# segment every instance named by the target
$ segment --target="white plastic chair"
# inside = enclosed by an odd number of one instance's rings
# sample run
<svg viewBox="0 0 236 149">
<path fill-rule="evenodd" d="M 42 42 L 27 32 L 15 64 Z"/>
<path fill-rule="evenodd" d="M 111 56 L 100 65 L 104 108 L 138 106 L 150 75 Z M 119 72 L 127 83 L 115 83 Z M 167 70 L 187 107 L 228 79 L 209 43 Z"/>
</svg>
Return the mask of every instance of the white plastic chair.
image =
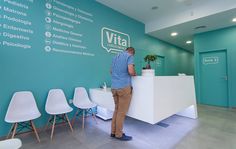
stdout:
<svg viewBox="0 0 236 149">
<path fill-rule="evenodd" d="M 12 139 L 9 139 L 0 141 L 0 149 L 19 149 L 22 145 L 22 143 L 20 139 L 16 138 Z"/>
<path fill-rule="evenodd" d="M 97 106 L 96 104 L 90 101 L 89 97 L 85 88 L 83 87 L 79 87 L 75 88 L 73 100 L 74 107 L 75 105 L 78 109 L 73 119 L 73 123 L 74 123 L 77 115 L 79 114 L 80 110 L 81 110 L 83 114 L 82 127 L 83 129 L 84 127 L 85 116 L 86 112 L 91 112 L 91 113 L 93 117 L 96 122 L 97 123 L 96 119 L 95 114 L 92 109 L 93 108 Z"/>
<path fill-rule="evenodd" d="M 65 95 L 63 91 L 64 90 L 58 89 L 51 89 L 48 94 L 48 95 L 45 107 L 46 112 L 51 115 L 46 126 L 47 129 L 47 127 L 49 122 L 51 122 L 53 120 L 51 135 L 51 140 L 53 137 L 54 129 L 56 121 L 56 118 L 63 121 L 63 122 L 67 122 L 72 132 L 73 132 L 73 129 L 70 123 L 70 121 L 67 115 L 67 113 L 71 112 L 74 109 L 72 108 L 71 108 L 67 102 Z"/>
<path fill-rule="evenodd" d="M 37 131 L 33 122 L 33 120 L 41 116 L 41 114 L 38 109 L 36 104 L 35 99 L 31 91 L 21 91 L 19 92 L 15 92 L 8 107 L 8 109 L 5 117 L 5 121 L 13 124 L 7 137 L 8 139 L 10 135 L 12 132 L 12 138 L 24 128 L 27 128 L 33 131 L 34 131 L 35 134 L 38 141 L 39 143 L 40 141 Z M 17 133 L 17 129 L 18 127 L 18 131 Z M 18 126 L 19 124 L 19 128 Z"/>
</svg>

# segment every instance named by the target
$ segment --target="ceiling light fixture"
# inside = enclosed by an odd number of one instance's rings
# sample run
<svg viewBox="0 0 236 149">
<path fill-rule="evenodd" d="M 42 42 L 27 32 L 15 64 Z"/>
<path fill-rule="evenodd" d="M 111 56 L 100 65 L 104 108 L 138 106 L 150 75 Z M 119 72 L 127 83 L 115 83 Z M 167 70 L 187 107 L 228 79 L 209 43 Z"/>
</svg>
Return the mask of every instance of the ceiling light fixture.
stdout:
<svg viewBox="0 0 236 149">
<path fill-rule="evenodd" d="M 233 17 L 232 22 L 236 22 L 236 18 L 234 18 Z"/>
<path fill-rule="evenodd" d="M 150 9 L 155 10 L 156 10 L 160 7 L 157 6 L 154 6 Z"/>
<path fill-rule="evenodd" d="M 172 31 L 171 36 L 177 36 L 179 34 L 177 32 L 173 32 Z"/>
<path fill-rule="evenodd" d="M 208 27 L 204 25 L 200 26 L 198 26 L 193 29 L 202 29 Z"/>
<path fill-rule="evenodd" d="M 193 41 L 190 40 L 186 41 L 186 44 L 191 44 L 192 42 Z"/>
</svg>

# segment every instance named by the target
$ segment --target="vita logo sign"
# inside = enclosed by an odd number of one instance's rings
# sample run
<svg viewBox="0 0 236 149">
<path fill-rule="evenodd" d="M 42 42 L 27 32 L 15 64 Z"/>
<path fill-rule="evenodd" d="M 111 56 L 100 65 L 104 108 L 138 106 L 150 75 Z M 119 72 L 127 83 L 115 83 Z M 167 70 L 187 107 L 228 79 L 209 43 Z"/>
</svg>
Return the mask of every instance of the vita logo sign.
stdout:
<svg viewBox="0 0 236 149">
<path fill-rule="evenodd" d="M 112 53 L 117 53 L 122 51 L 128 47 L 130 46 L 130 39 L 129 35 L 115 30 L 109 28 L 103 27 L 101 31 L 101 44 L 102 46 L 107 52 Z"/>
</svg>

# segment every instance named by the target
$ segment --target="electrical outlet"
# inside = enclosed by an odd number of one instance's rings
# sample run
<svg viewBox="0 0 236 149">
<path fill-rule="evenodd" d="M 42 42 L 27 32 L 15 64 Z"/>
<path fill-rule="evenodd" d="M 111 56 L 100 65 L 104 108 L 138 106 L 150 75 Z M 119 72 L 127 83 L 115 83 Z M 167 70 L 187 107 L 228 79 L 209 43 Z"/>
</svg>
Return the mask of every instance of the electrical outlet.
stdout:
<svg viewBox="0 0 236 149">
<path fill-rule="evenodd" d="M 73 102 L 73 100 L 71 98 L 69 101 L 69 104 L 72 104 Z"/>
</svg>

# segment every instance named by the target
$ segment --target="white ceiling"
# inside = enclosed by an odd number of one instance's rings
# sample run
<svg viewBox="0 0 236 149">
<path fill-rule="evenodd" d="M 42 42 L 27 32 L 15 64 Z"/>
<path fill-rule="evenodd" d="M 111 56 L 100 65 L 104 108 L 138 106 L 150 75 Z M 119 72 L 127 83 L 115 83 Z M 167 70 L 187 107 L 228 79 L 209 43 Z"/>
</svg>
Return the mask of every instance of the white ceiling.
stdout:
<svg viewBox="0 0 236 149">
<path fill-rule="evenodd" d="M 193 40 L 193 36 L 194 34 L 213 30 L 231 26 L 236 25 L 236 23 L 231 22 L 232 18 L 236 17 L 236 0 L 95 0 L 121 13 L 139 21 L 145 23 L 145 32 L 150 35 L 162 40 L 183 48 L 187 50 L 193 51 L 193 47 L 194 43 L 187 45 L 185 44 L 186 40 Z M 179 35 L 175 37 L 171 37 L 170 33 L 176 31 Z M 193 29 L 199 26 L 207 26 L 203 29 Z M 159 7 L 154 10 L 150 9 L 155 6 Z"/>
</svg>

